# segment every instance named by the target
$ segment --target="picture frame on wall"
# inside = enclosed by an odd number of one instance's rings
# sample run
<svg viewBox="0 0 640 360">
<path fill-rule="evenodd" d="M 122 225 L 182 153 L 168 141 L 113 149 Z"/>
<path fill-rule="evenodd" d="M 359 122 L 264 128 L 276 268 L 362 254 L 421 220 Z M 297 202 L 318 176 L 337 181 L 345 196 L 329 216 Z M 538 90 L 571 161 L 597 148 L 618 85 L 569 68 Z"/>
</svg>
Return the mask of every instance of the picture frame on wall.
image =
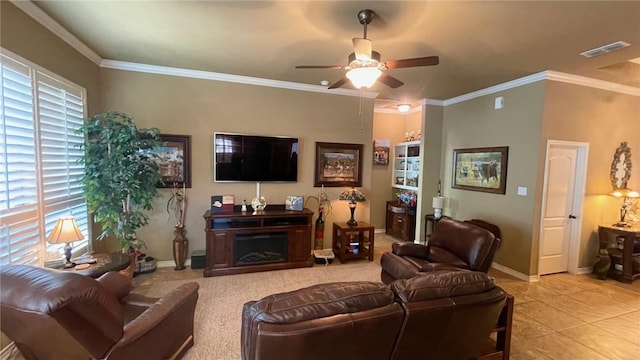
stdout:
<svg viewBox="0 0 640 360">
<path fill-rule="evenodd" d="M 327 187 L 362 187 L 362 160 L 363 144 L 357 144 L 316 142 L 315 166 L 314 177 L 314 187 L 326 186 Z"/>
<path fill-rule="evenodd" d="M 388 165 L 389 161 L 390 147 L 390 140 L 374 140 L 374 148 L 373 165 Z"/>
<path fill-rule="evenodd" d="M 158 156 L 158 164 L 160 169 L 161 179 L 162 182 L 157 184 L 157 188 L 172 188 L 173 186 L 191 188 L 191 151 L 190 149 L 191 135 L 183 135 L 161 134 L 160 139 L 165 145 L 155 147 L 150 151 Z"/>
<path fill-rule="evenodd" d="M 479 148 L 453 149 L 453 161 L 452 188 L 457 189 L 476 191 L 500 194 L 505 194 L 506 190 L 506 183 L 508 159 L 508 146 L 490 147 Z"/>
</svg>

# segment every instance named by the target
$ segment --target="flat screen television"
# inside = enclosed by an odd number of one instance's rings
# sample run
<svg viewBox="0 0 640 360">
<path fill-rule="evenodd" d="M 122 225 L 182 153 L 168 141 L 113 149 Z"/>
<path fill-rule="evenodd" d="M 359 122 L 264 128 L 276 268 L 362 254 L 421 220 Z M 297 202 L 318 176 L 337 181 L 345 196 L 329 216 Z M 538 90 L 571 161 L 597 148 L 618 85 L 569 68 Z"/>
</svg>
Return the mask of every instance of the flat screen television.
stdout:
<svg viewBox="0 0 640 360">
<path fill-rule="evenodd" d="M 214 181 L 219 182 L 297 182 L 297 177 L 299 142 L 297 138 L 273 136 L 263 136 L 215 132 L 214 137 Z"/>
</svg>

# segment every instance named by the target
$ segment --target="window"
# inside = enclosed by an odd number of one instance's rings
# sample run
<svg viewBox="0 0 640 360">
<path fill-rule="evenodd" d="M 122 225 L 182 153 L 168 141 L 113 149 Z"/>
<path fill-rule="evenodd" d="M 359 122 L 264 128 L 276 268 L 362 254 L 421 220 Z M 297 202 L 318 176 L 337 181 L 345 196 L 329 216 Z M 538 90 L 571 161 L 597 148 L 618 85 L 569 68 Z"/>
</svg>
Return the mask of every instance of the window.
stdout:
<svg viewBox="0 0 640 360">
<path fill-rule="evenodd" d="M 0 115 L 0 265 L 13 264 L 43 265 L 48 261 L 59 261 L 62 257 L 64 244 L 48 244 L 46 238 L 59 216 L 73 215 L 86 240 L 73 243 L 74 254 L 86 251 L 88 244 L 88 215 L 80 181 L 84 168 L 76 161 L 84 155 L 78 147 L 83 141 L 83 136 L 74 134 L 81 127 L 85 116 L 85 90 L 9 52 L 2 49 L 0 75 L 1 86 Z"/>
</svg>

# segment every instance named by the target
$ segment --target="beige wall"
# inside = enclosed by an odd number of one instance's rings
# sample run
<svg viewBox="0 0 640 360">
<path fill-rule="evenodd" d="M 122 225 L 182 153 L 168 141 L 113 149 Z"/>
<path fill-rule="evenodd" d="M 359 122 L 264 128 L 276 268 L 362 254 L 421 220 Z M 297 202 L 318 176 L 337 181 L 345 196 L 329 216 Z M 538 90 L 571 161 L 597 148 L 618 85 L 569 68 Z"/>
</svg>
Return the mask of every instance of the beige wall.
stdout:
<svg viewBox="0 0 640 360">
<path fill-rule="evenodd" d="M 543 113 L 544 81 L 524 86 L 450 105 L 444 108 L 443 141 L 442 149 L 443 173 L 443 194 L 446 198 L 444 214 L 460 220 L 478 218 L 497 224 L 501 230 L 503 238 L 502 244 L 493 261 L 524 274 L 531 274 L 531 251 L 533 240 L 535 193 L 540 155 L 538 152 Z M 453 149 L 462 148 L 493 147 L 496 146 L 509 146 L 506 186 L 506 195 L 455 189 L 451 189 L 452 173 Z M 503 96 L 505 105 L 503 109 L 493 110 L 494 100 L 496 96 Z M 528 195 L 523 197 L 515 194 L 518 186 L 528 187 Z"/>
<path fill-rule="evenodd" d="M 443 122 L 444 118 L 444 107 L 431 105 L 427 105 L 423 107 L 424 114 L 423 119 L 421 143 L 421 161 L 422 177 L 418 205 L 416 223 L 416 237 L 421 242 L 425 242 L 424 229 L 426 225 L 424 219 L 426 214 L 433 214 L 432 201 L 432 197 L 436 195 L 438 182 L 443 180 L 442 171 Z"/>
<path fill-rule="evenodd" d="M 87 92 L 88 115 L 100 112 L 98 107 L 100 95 L 99 90 L 99 66 L 92 62 L 55 35 L 50 32 L 32 18 L 7 1 L 0 1 L 0 46 L 60 76 L 85 88 Z"/>
<path fill-rule="evenodd" d="M 375 113 L 374 118 L 373 139 L 390 140 L 390 146 L 389 163 L 386 165 L 373 165 L 371 183 L 372 181 L 371 206 L 371 223 L 378 229 L 385 229 L 386 225 L 386 201 L 393 200 L 394 196 L 391 185 L 392 171 L 393 167 L 394 145 L 403 141 L 407 117 L 405 114 Z"/>
<path fill-rule="evenodd" d="M 607 195 L 613 189 L 609 177 L 611 165 L 615 151 L 622 141 L 627 141 L 631 149 L 633 172 L 627 187 L 636 190 L 640 189 L 640 176 L 637 171 L 640 165 L 637 160 L 640 156 L 640 97 L 586 87 L 551 81 L 546 81 L 544 115 L 541 140 L 538 148 L 541 154 L 539 161 L 538 183 L 543 184 L 544 156 L 547 140 L 561 140 L 589 143 L 585 196 L 583 204 L 579 267 L 587 267 L 595 264 L 598 246 L 597 224 L 617 222 L 619 214 L 620 200 Z M 534 242 L 531 256 L 537 259 L 538 244 Z M 533 262 L 532 272 L 537 273 L 537 262 Z M 535 209 L 539 219 L 540 205 Z"/>
<path fill-rule="evenodd" d="M 355 97 L 334 95 L 204 80 L 102 69 L 102 108 L 121 111 L 132 115 L 140 127 L 158 127 L 162 133 L 191 135 L 192 155 L 192 188 L 188 190 L 188 206 L 186 214 L 186 227 L 190 250 L 206 248 L 202 214 L 210 207 L 210 195 L 233 194 L 237 205 L 245 198 L 249 203 L 256 194 L 256 183 L 213 183 L 213 133 L 217 131 L 265 135 L 291 136 L 300 138 L 300 150 L 298 183 L 261 183 L 261 194 L 272 204 L 283 204 L 286 195 L 317 196 L 321 189 L 313 187 L 315 142 L 335 142 L 364 144 L 362 192 L 369 195 L 372 184 L 372 133 L 373 99 L 365 99 L 364 118 L 359 117 L 359 99 Z M 165 205 L 169 194 L 168 190 L 161 190 L 161 197 L 157 200 L 150 224 L 139 231 L 139 237 L 147 243 L 147 253 L 161 260 L 172 260 L 171 243 L 173 236 Z M 326 229 L 331 229 L 332 221 L 346 221 L 349 217 L 347 203 L 335 200 L 344 188 L 325 188 L 332 202 L 332 210 L 328 217 Z M 358 204 L 355 218 L 369 222 L 369 211 L 372 201 Z M 331 247 L 330 231 L 325 230 L 325 248 Z M 307 208 L 317 211 L 317 202 L 307 202 Z"/>
</svg>

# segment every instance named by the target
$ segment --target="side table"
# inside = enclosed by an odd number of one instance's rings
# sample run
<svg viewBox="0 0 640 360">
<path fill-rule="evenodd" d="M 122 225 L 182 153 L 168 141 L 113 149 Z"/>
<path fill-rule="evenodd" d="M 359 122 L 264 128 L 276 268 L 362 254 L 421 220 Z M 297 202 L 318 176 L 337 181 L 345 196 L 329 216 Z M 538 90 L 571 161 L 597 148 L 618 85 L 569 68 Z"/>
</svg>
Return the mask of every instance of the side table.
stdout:
<svg viewBox="0 0 640 360">
<path fill-rule="evenodd" d="M 91 254 L 92 257 L 96 259 L 96 263 L 92 264 L 87 268 L 82 270 L 77 270 L 75 268 L 64 269 L 64 271 L 73 272 L 90 277 L 97 278 L 109 271 L 118 271 L 127 268 L 131 262 L 131 255 L 119 251 L 111 253 L 99 253 Z"/>
<path fill-rule="evenodd" d="M 598 268 L 603 274 L 597 274 L 602 275 L 606 274 L 610 277 L 625 283 L 631 283 L 636 279 L 640 277 L 640 266 L 634 264 L 634 249 L 637 243 L 640 243 L 640 225 L 636 225 L 625 227 L 619 227 L 612 225 L 601 225 L 598 227 L 599 241 L 599 251 L 602 256 L 610 256 L 609 266 L 594 266 L 594 269 Z"/>
<path fill-rule="evenodd" d="M 374 251 L 374 234 L 375 228 L 367 223 L 360 221 L 357 226 L 349 226 L 345 222 L 337 223 L 333 222 L 332 241 L 333 252 L 342 264 L 347 260 L 367 258 L 369 261 L 373 261 Z"/>
</svg>

